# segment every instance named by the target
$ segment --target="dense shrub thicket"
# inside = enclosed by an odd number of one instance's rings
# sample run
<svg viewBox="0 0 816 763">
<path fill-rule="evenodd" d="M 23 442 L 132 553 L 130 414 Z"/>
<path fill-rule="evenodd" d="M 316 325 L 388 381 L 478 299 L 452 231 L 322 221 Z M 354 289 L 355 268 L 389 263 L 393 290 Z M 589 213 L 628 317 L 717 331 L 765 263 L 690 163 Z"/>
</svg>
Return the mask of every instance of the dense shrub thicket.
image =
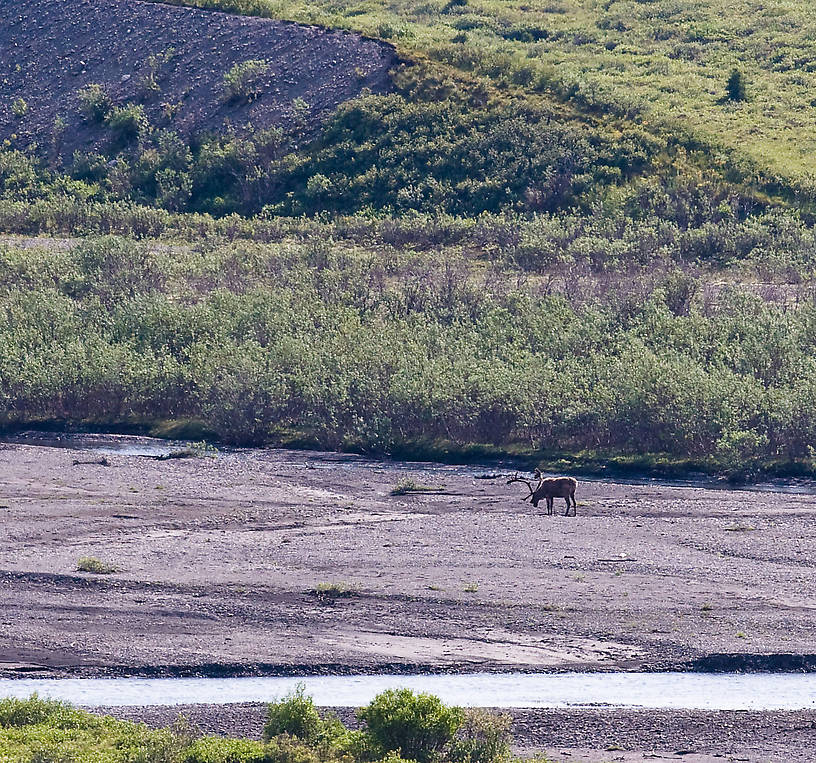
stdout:
<svg viewBox="0 0 816 763">
<path fill-rule="evenodd" d="M 104 90 L 84 90 L 82 106 L 93 119 L 98 112 L 112 136 L 105 153 L 76 153 L 63 173 L 49 171 L 34 157 L 15 150 L 0 151 L 0 198 L 31 199 L 67 194 L 100 202 L 128 200 L 176 211 L 254 214 L 263 209 L 276 214 L 351 213 L 361 210 L 433 211 L 467 215 L 508 210 L 554 210 L 591 202 L 604 191 L 643 171 L 656 150 L 656 141 L 635 128 L 609 138 L 576 122 L 559 122 L 551 111 L 521 100 L 472 104 L 452 95 L 434 103 L 399 95 L 364 97 L 340 107 L 313 142 L 306 141 L 309 107 L 301 103 L 287 129 L 248 130 L 184 137 L 170 130 L 151 128 L 141 106 L 130 104 L 115 107 L 103 100 Z"/>
<path fill-rule="evenodd" d="M 759 458 L 810 458 L 816 437 L 816 309 L 807 285 L 771 290 L 706 283 L 670 261 L 642 270 L 598 275 L 574 262 L 533 278 L 512 267 L 487 266 L 451 251 L 420 254 L 391 248 L 378 253 L 317 238 L 302 243 L 166 246 L 108 237 L 57 250 L 0 248 L 0 409 L 3 425 L 40 420 L 116 422 L 181 418 L 198 418 L 227 442 L 262 443 L 296 431 L 324 446 L 388 451 L 406 443 L 437 439 L 559 449 L 606 448 L 635 453 L 656 451 L 743 464 Z"/>
<path fill-rule="evenodd" d="M 36 695 L 27 700 L 7 699 L 0 701 L 0 759 L 44 763 L 269 763 L 397 763 L 413 759 L 422 763 L 506 763 L 509 759 L 509 717 L 444 706 L 436 697 L 396 689 L 382 693 L 357 712 L 365 727 L 351 731 L 334 716 L 320 717 L 312 700 L 299 689 L 282 700 L 269 705 L 263 741 L 205 736 L 181 717 L 169 728 L 151 730 L 146 726 L 93 715 L 57 701 L 39 699 Z"/>
</svg>

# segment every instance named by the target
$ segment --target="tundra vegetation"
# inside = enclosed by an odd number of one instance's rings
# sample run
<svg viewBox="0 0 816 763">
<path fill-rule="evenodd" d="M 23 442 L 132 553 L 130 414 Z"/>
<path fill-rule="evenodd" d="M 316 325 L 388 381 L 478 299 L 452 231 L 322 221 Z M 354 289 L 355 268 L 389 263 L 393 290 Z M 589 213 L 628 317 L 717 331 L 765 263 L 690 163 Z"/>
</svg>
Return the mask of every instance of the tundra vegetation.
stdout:
<svg viewBox="0 0 816 763">
<path fill-rule="evenodd" d="M 812 174 L 813 108 L 803 106 L 813 75 L 808 41 L 813 22 L 803 3 L 788 2 L 782 15 L 715 2 L 700 9 L 683 2 L 634 4 L 452 2 L 367 4 L 202 0 L 188 4 L 353 28 L 390 40 L 410 62 L 394 70 L 392 94 L 364 96 L 342 106 L 321 125 L 310 124 L 308 104 L 294 104 L 289 125 L 256 133 L 236 125 L 222 133 L 187 136 L 150 124 L 140 104 L 112 102 L 105 82 L 87 86 L 75 102 L 87 119 L 108 126 L 111 140 L 104 153 L 77 153 L 64 165 L 8 144 L 0 152 L 0 229 L 10 234 L 82 237 L 79 241 L 22 243 L 10 236 L 0 248 L 0 428 L 41 425 L 119 428 L 245 444 L 284 443 L 407 455 L 517 453 L 559 469 L 614 462 L 623 467 L 721 470 L 742 478 L 758 473 L 814 473 L 814 275 L 816 260 Z M 249 62 L 258 70 L 226 70 L 221 97 L 252 99 L 263 62 Z"/>
<path fill-rule="evenodd" d="M 0 700 L 0 756 L 4 760 L 36 761 L 40 763 L 68 763 L 74 761 L 93 761 L 97 763 L 131 763 L 135 761 L 161 761 L 167 763 L 365 763 L 415 761 L 419 763 L 511 763 L 508 716 L 446 706 L 433 696 L 402 690 L 387 690 L 356 712 L 363 728 L 351 730 L 333 716 L 321 716 L 311 699 L 300 688 L 283 699 L 268 706 L 263 740 L 206 736 L 181 717 L 170 728 L 150 729 L 144 725 L 94 715 L 61 702 L 33 697 L 27 700 L 9 699 Z"/>
</svg>

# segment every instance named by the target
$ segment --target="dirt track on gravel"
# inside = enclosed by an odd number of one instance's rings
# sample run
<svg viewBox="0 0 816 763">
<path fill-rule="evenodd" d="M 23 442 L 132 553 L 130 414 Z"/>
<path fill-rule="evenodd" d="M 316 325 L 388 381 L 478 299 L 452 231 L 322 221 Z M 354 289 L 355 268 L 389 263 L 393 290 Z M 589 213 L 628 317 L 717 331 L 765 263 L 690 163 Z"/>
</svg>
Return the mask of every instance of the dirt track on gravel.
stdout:
<svg viewBox="0 0 816 763">
<path fill-rule="evenodd" d="M 350 33 L 294 24 L 130 0 L 1 0 L 0 15 L 0 138 L 13 137 L 15 147 L 36 141 L 44 152 L 52 151 L 54 121 L 58 116 L 66 123 L 59 152 L 69 160 L 76 149 L 98 149 L 108 138 L 103 127 L 87 124 L 81 117 L 76 91 L 93 82 L 104 85 L 116 103 L 141 102 L 152 125 L 188 133 L 223 130 L 225 120 L 238 127 L 251 123 L 256 130 L 292 122 L 292 100 L 302 98 L 310 107 L 308 119 L 314 129 L 331 110 L 367 89 L 382 93 L 390 88 L 388 71 L 397 61 L 392 46 Z M 262 58 L 271 64 L 263 93 L 252 104 L 227 102 L 222 77 L 235 63 Z M 157 90 L 143 86 L 151 71 L 150 56 L 162 59 L 154 71 Z M 29 111 L 20 117 L 11 112 L 11 104 L 22 97 Z M 169 104 L 177 110 L 172 119 L 163 104 Z"/>
<path fill-rule="evenodd" d="M 282 451 L 222 453 L 214 458 L 156 461 L 132 455 L 108 454 L 109 466 L 73 463 L 98 459 L 101 452 L 0 443 L 0 613 L 0 667 L 4 676 L 131 675 L 205 675 L 436 670 L 651 669 L 697 661 L 704 667 L 812 667 L 816 577 L 813 573 L 816 496 L 579 480 L 578 517 L 548 516 L 521 501 L 520 486 L 478 477 L 498 469 L 380 462 L 342 455 Z M 515 733 L 522 748 L 556 751 L 562 760 L 645 760 L 649 750 L 682 750 L 693 739 L 700 763 L 715 753 L 747 760 L 808 760 L 816 727 L 813 713 L 766 713 L 746 726 L 746 714 L 534 711 Z M 76 572 L 77 559 L 90 555 L 116 565 L 121 571 L 105 576 Z M 440 488 L 433 494 L 391 496 L 390 490 L 403 478 Z M 354 594 L 331 601 L 311 593 L 321 583 L 344 583 Z M 639 753 L 604 752 L 604 741 Z"/>
</svg>

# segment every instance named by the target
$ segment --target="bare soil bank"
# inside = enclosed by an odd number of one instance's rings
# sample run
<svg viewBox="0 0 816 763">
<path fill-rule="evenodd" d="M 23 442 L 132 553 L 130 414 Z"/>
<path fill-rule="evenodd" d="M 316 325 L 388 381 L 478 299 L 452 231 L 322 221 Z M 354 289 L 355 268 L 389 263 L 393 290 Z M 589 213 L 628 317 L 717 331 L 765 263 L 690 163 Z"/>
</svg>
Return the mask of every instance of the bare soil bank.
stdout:
<svg viewBox="0 0 816 763">
<path fill-rule="evenodd" d="M 712 763 L 724 761 L 749 761 L 753 763 L 812 762 L 816 727 L 816 712 L 710 712 L 688 711 L 625 711 L 605 710 L 511 710 L 515 753 L 525 756 L 544 754 L 553 761 L 596 763 L 604 761 L 684 761 L 688 763 Z M 206 733 L 261 738 L 266 705 L 255 703 L 230 705 L 196 705 L 176 707 L 95 708 L 94 711 L 155 726 L 169 725 L 181 713 Z M 333 709 L 348 725 L 354 725 L 354 711 L 348 708 Z"/>
<path fill-rule="evenodd" d="M 56 117 L 65 121 L 60 148 L 63 156 L 70 158 L 74 150 L 102 145 L 106 139 L 104 129 L 82 121 L 76 91 L 91 83 L 103 84 L 119 105 L 129 101 L 143 103 L 152 124 L 188 133 L 204 130 L 221 131 L 227 118 L 237 127 L 251 123 L 255 129 L 289 123 L 292 117 L 292 100 L 302 98 L 311 108 L 309 118 L 314 128 L 328 112 L 364 91 L 383 92 L 389 88 L 388 70 L 397 62 L 392 46 L 348 33 L 267 20 L 130 0 L 2 0 L 0 8 L 0 139 L 16 135 L 15 146 L 36 141 L 45 152 L 51 150 Z M 259 58 L 271 62 L 264 92 L 252 103 L 227 103 L 222 77 L 235 63 Z M 22 97 L 29 111 L 20 117 L 12 113 L 11 104 Z M 145 79 L 151 76 L 159 89 L 145 88 Z M 163 61 L 151 68 L 151 56 Z M 170 119 L 165 103 L 176 113 Z"/>
<path fill-rule="evenodd" d="M 108 454 L 109 466 L 73 463 L 98 459 L 100 452 L 0 444 L 0 609 L 0 662 L 37 664 L 53 674 L 232 674 L 394 670 L 653 669 L 700 661 L 701 667 L 811 668 L 816 585 L 813 554 L 816 517 L 816 496 L 580 481 L 577 517 L 549 516 L 521 501 L 524 491 L 499 479 L 479 479 L 486 469 L 370 461 L 353 456 L 289 451 L 227 452 L 213 458 L 157 461 L 133 455 Z M 98 557 L 122 571 L 104 576 L 75 571 L 82 556 Z M 392 497 L 391 488 L 405 478 L 440 488 L 440 492 Z M 342 582 L 354 595 L 335 599 L 313 595 L 316 585 Z"/>
</svg>

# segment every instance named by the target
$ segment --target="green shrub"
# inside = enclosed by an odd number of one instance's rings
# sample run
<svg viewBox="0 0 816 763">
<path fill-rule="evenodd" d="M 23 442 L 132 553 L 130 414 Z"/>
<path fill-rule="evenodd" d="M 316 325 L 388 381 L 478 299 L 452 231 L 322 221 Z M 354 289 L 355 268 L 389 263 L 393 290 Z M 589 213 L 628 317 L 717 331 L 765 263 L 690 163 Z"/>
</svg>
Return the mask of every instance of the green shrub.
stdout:
<svg viewBox="0 0 816 763">
<path fill-rule="evenodd" d="M 398 752 L 404 758 L 426 763 L 439 759 L 452 742 L 464 719 L 463 711 L 459 708 L 445 706 L 437 697 L 427 694 L 414 694 L 410 689 L 388 690 L 380 694 L 367 706 L 358 710 L 358 718 L 365 723 L 367 732 L 383 752 Z"/>
<path fill-rule="evenodd" d="M 224 74 L 223 82 L 226 95 L 229 100 L 251 102 L 257 99 L 264 91 L 270 67 L 269 61 L 255 59 L 237 63 L 232 66 L 229 71 Z"/>
<path fill-rule="evenodd" d="M 268 747 L 262 742 L 246 739 L 227 739 L 220 737 L 203 737 L 193 741 L 183 757 L 184 763 L 270 763 L 271 759 Z"/>
<path fill-rule="evenodd" d="M 732 101 L 743 101 L 747 99 L 745 77 L 739 69 L 735 68 L 731 70 L 726 86 L 726 90 L 727 98 Z"/>
<path fill-rule="evenodd" d="M 143 106 L 135 104 L 128 104 L 124 106 L 113 108 L 105 118 L 105 123 L 113 132 L 120 143 L 127 143 L 137 138 L 148 129 L 149 125 Z"/>
<path fill-rule="evenodd" d="M 26 699 L 7 698 L 0 700 L 0 727 L 4 728 L 13 727 L 19 727 L 48 724 L 61 729 L 86 728 L 89 724 L 95 725 L 98 719 L 80 710 L 75 709 L 68 703 L 56 700 L 39 698 L 36 693 Z"/>
<path fill-rule="evenodd" d="M 28 114 L 29 107 L 26 101 L 21 97 L 12 102 L 11 109 L 12 113 L 16 118 L 21 118 Z"/>
<path fill-rule="evenodd" d="M 110 574 L 118 572 L 118 568 L 114 565 L 95 558 L 86 556 L 79 559 L 77 563 L 77 571 L 93 573 L 94 574 Z"/>
<path fill-rule="evenodd" d="M 281 700 L 268 705 L 266 722 L 264 728 L 264 739 L 268 740 L 282 734 L 288 734 L 308 743 L 316 743 L 322 727 L 321 719 L 311 697 L 304 695 L 305 687 L 301 684 Z"/>
<path fill-rule="evenodd" d="M 78 91 L 77 96 L 80 106 L 80 110 L 87 121 L 94 123 L 103 123 L 113 109 L 113 100 L 102 85 L 97 83 L 92 83 L 87 85 Z"/>
<path fill-rule="evenodd" d="M 459 763 L 500 763 L 510 758 L 510 735 L 511 717 L 506 714 L 496 714 L 483 709 L 469 708 L 464 710 L 464 721 L 458 730 L 449 755 L 450 759 Z"/>
</svg>

